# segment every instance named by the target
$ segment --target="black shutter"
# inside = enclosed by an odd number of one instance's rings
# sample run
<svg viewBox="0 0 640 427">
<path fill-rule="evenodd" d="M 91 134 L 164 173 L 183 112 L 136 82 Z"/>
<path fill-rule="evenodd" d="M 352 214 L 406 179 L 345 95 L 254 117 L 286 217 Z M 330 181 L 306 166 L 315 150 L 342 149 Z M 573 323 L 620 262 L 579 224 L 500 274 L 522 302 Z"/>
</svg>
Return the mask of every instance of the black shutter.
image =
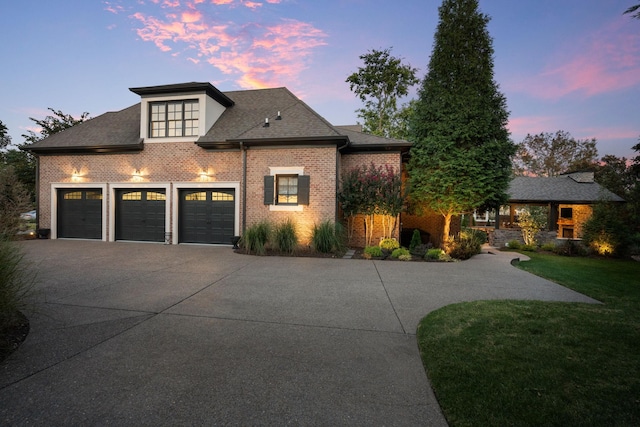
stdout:
<svg viewBox="0 0 640 427">
<path fill-rule="evenodd" d="M 273 205 L 274 203 L 274 176 L 264 176 L 264 204 L 267 205 Z"/>
<path fill-rule="evenodd" d="M 298 175 L 298 205 L 309 205 L 310 191 L 310 175 Z"/>
</svg>

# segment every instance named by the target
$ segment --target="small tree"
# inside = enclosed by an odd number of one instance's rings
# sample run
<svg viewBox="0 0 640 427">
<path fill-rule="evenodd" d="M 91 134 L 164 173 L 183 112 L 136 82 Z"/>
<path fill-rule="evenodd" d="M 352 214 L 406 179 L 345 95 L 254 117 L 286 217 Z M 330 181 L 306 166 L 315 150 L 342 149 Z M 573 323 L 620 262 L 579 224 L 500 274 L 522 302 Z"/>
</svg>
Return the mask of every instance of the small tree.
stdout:
<svg viewBox="0 0 640 427">
<path fill-rule="evenodd" d="M 367 166 L 360 166 L 346 172 L 343 177 L 341 188 L 338 194 L 338 200 L 347 219 L 349 240 L 353 237 L 354 225 L 354 219 L 356 215 L 363 215 L 363 223 L 365 234 L 365 242 L 367 246 L 372 244 L 376 215 L 382 216 L 383 238 L 390 238 L 397 225 L 397 217 L 402 210 L 404 201 L 402 195 L 400 175 L 390 165 L 376 166 L 372 163 Z"/>
<path fill-rule="evenodd" d="M 382 50 L 373 50 L 359 57 L 364 63 L 364 67 L 359 67 L 357 72 L 350 75 L 345 81 L 350 84 L 350 88 L 365 104 L 365 108 L 357 110 L 359 117 L 364 118 L 364 131 L 381 136 L 390 137 L 395 133 L 394 124 L 398 119 L 397 99 L 407 95 L 410 87 L 419 82 L 416 76 L 417 69 L 402 63 L 402 59 L 391 56 L 391 48 Z"/>
<path fill-rule="evenodd" d="M 535 206 L 527 206 L 523 211 L 519 213 L 517 224 L 521 229 L 524 242 L 527 245 L 536 245 L 536 237 L 539 232 L 547 226 L 547 215 L 546 208 Z"/>
</svg>

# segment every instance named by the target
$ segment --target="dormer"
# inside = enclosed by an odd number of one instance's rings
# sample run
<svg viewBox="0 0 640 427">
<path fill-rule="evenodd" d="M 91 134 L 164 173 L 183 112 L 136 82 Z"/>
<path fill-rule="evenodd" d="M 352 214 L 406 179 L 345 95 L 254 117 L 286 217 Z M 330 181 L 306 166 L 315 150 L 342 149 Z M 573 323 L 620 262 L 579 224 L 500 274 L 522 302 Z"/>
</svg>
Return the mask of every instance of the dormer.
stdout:
<svg viewBox="0 0 640 427">
<path fill-rule="evenodd" d="M 206 134 L 227 108 L 233 106 L 234 102 L 208 82 L 194 82 L 190 83 L 133 88 L 129 90 L 141 96 L 141 108 L 140 137 L 147 143 L 177 141 L 193 142 L 202 136 Z"/>
</svg>

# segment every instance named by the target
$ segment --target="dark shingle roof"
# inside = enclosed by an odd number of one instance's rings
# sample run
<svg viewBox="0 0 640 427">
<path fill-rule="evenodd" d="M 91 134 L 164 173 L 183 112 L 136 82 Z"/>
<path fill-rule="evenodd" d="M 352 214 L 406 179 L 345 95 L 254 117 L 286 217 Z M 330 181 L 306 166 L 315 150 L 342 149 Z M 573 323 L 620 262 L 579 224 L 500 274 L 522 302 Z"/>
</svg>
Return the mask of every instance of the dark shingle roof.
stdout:
<svg viewBox="0 0 640 427">
<path fill-rule="evenodd" d="M 623 202 L 623 199 L 598 184 L 584 174 L 570 174 L 553 177 L 515 177 L 511 182 L 508 190 L 509 200 L 513 203 L 546 203 L 550 202 L 563 203 L 572 203 L 589 204 L 597 202 L 601 200 L 607 200 L 615 202 Z"/>
<path fill-rule="evenodd" d="M 205 148 L 238 148 L 240 142 L 250 145 L 270 144 L 329 143 L 344 147 L 348 145 L 346 152 L 396 149 L 405 151 L 412 145 L 406 141 L 384 138 L 359 132 L 350 127 L 335 127 L 284 87 L 267 89 L 220 92 L 208 83 L 187 83 L 183 84 L 134 88 L 130 90 L 141 95 L 198 92 L 212 93 L 227 107 L 215 124 L 196 143 Z M 140 103 L 117 112 L 109 112 L 31 145 L 28 149 L 39 154 L 77 152 L 96 152 L 142 150 L 140 135 Z M 265 118 L 269 118 L 269 127 L 264 126 Z M 281 120 L 276 119 L 279 111 Z"/>
<path fill-rule="evenodd" d="M 360 151 L 397 150 L 406 151 L 411 147 L 412 143 L 410 141 L 382 137 L 365 133 L 354 129 L 354 126 L 336 126 L 336 128 L 341 134 L 349 137 L 350 143 L 345 152 Z"/>
<path fill-rule="evenodd" d="M 123 110 L 116 112 L 109 112 L 76 125 L 63 131 L 50 136 L 29 146 L 28 149 L 39 154 L 44 154 L 48 152 L 65 153 L 92 151 L 97 152 L 110 152 L 138 150 L 142 150 L 142 141 L 140 137 L 140 104 L 136 104 Z"/>
</svg>

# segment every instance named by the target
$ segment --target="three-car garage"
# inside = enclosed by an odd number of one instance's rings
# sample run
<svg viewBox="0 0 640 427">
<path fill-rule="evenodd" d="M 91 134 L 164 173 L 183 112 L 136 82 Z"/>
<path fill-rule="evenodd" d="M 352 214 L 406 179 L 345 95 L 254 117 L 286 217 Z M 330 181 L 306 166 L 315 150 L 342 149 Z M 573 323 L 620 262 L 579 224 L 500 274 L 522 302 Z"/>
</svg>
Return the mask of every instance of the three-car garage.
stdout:
<svg viewBox="0 0 640 427">
<path fill-rule="evenodd" d="M 53 238 L 98 239 L 108 241 L 136 241 L 174 243 L 230 244 L 231 238 L 239 233 L 239 206 L 237 198 L 238 185 L 222 186 L 197 186 L 165 184 L 157 187 L 152 185 L 139 186 L 127 185 L 104 186 L 100 188 L 77 187 L 69 188 L 54 188 L 55 209 L 52 218 L 54 229 Z"/>
</svg>

